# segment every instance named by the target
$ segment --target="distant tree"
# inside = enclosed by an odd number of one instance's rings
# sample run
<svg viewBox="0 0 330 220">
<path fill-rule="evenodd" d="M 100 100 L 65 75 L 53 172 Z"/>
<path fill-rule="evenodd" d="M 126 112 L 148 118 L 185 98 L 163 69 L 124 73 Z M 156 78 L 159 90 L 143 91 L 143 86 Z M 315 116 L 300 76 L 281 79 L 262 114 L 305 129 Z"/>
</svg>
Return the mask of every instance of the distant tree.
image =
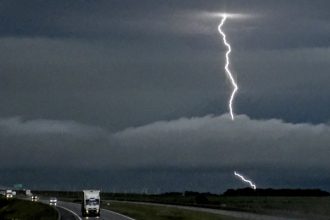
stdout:
<svg viewBox="0 0 330 220">
<path fill-rule="evenodd" d="M 209 201 L 208 200 L 207 196 L 203 194 L 198 194 L 200 195 L 195 196 L 195 200 L 196 204 L 208 204 Z"/>
<path fill-rule="evenodd" d="M 196 196 L 200 194 L 199 192 L 189 191 L 185 191 L 184 194 L 186 196 Z"/>
<path fill-rule="evenodd" d="M 313 196 L 317 197 L 324 196 L 330 196 L 330 193 L 319 189 L 270 189 L 272 188 L 264 189 L 258 189 L 254 190 L 250 188 L 244 188 L 240 189 L 228 189 L 225 193 L 224 191 L 223 196 L 293 196 Z"/>
</svg>

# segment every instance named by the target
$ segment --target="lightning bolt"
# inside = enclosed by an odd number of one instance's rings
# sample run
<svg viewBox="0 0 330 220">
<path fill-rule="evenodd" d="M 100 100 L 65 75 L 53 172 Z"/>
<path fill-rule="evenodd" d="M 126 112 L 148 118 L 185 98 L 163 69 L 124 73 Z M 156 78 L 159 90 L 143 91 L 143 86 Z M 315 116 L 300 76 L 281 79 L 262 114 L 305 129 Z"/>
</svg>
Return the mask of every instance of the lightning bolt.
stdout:
<svg viewBox="0 0 330 220">
<path fill-rule="evenodd" d="M 238 177 L 244 182 L 248 183 L 252 189 L 253 188 L 255 191 L 256 189 L 256 185 L 251 181 L 247 179 L 243 176 L 235 171 L 234 170 L 234 175 Z"/>
<path fill-rule="evenodd" d="M 224 45 L 227 47 L 227 51 L 225 55 L 226 59 L 225 70 L 227 75 L 231 82 L 233 88 L 232 92 L 230 96 L 229 102 L 228 104 L 231 117 L 232 121 L 235 118 L 233 110 L 233 102 L 238 89 L 238 86 L 229 68 L 230 63 L 230 59 L 229 56 L 231 52 L 231 47 L 229 43 L 227 42 L 225 33 L 222 31 L 222 27 L 224 24 L 227 18 L 227 15 L 222 15 L 222 19 L 218 27 L 218 30 L 222 37 Z"/>
<path fill-rule="evenodd" d="M 228 106 L 231 118 L 234 121 L 235 117 L 233 109 L 233 102 L 235 98 L 235 96 L 239 88 L 238 87 L 237 83 L 234 78 L 229 67 L 230 65 L 230 54 L 232 50 L 231 47 L 226 38 L 226 34 L 223 32 L 222 28 L 228 16 L 224 14 L 223 13 L 221 21 L 218 27 L 218 30 L 222 37 L 224 45 L 228 48 L 227 49 L 225 56 L 225 60 L 226 60 L 224 68 L 227 75 L 232 85 L 232 92 L 230 96 Z M 247 179 L 242 175 L 234 171 L 234 175 L 238 177 L 244 182 L 249 184 L 252 189 L 256 190 L 256 186 L 252 181 Z"/>
</svg>

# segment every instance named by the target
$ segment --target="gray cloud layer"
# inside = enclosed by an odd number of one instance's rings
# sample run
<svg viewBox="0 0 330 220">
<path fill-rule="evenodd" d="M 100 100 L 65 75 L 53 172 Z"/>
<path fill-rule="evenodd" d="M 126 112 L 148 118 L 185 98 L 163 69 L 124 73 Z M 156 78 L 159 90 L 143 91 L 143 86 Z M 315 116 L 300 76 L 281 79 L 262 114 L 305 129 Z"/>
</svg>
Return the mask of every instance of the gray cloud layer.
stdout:
<svg viewBox="0 0 330 220">
<path fill-rule="evenodd" d="M 224 49 L 216 29 L 219 19 L 204 14 L 210 12 L 225 11 L 250 15 L 249 19 L 229 19 L 224 28 L 233 46 L 232 62 L 240 87 L 237 102 L 237 112 L 243 113 L 255 118 L 283 118 L 287 121 L 320 123 L 329 120 L 328 106 L 329 80 L 327 76 L 329 71 L 329 18 L 327 1 L 295 1 L 289 4 L 285 1 L 218 1 L 169 1 L 156 3 L 151 1 L 57 1 L 52 3 L 36 0 L 23 3 L 19 1 L 2 1 L 1 14 L 7 18 L 0 21 L 0 48 L 2 52 L 0 56 L 0 100 L 2 104 L 0 114 L 4 117 L 19 115 L 29 118 L 46 118 L 60 120 L 73 120 L 103 126 L 111 130 L 119 130 L 129 126 L 138 126 L 155 121 L 212 114 L 222 114 L 227 111 L 226 103 L 229 91 L 229 85 L 222 70 Z"/>
<path fill-rule="evenodd" d="M 0 176 L 10 184 L 21 180 L 34 184 L 71 183 L 95 180 L 94 184 L 110 182 L 118 186 L 137 187 L 164 185 L 168 189 L 191 189 L 219 190 L 219 181 L 222 188 L 240 186 L 232 176 L 232 170 L 239 169 L 251 176 L 258 184 L 266 186 L 317 186 L 329 188 L 330 178 L 325 171 L 329 168 L 327 144 L 329 140 L 329 84 L 330 56 L 329 1 L 324 0 L 313 1 L 305 0 L 281 1 L 246 0 L 227 1 L 211 0 L 207 1 L 183 0 L 178 1 L 122 0 L 78 1 L 74 0 L 56 1 L 33 0 L 29 1 L 0 1 L 0 78 L 0 153 L 7 156 L 1 161 Z M 225 11 L 250 15 L 245 19 L 229 19 L 224 27 L 233 49 L 231 67 L 238 81 L 240 88 L 235 104 L 235 111 L 240 115 L 235 122 L 228 121 L 225 115 L 230 86 L 223 70 L 225 48 L 216 29 L 219 19 L 205 14 Z M 94 179 L 86 179 L 85 175 L 92 175 Z M 54 176 L 60 176 L 62 181 L 58 181 Z M 79 177 L 77 169 L 83 173 Z"/>
<path fill-rule="evenodd" d="M 291 182 L 294 187 L 308 187 L 312 181 L 315 187 L 323 187 L 322 182 L 330 178 L 325 171 L 330 168 L 329 156 L 330 127 L 326 124 L 313 125 L 309 124 L 293 124 L 274 119 L 268 120 L 254 120 L 244 115 L 239 115 L 233 123 L 226 114 L 221 116 L 208 116 L 197 118 L 183 118 L 172 121 L 162 121 L 135 128 L 130 128 L 114 133 L 95 127 L 91 127 L 73 122 L 65 122 L 41 120 L 31 121 L 23 121 L 19 118 L 1 119 L 0 124 L 0 133 L 2 144 L 0 151 L 1 155 L 7 155 L 1 162 L 1 168 L 11 167 L 32 168 L 67 169 L 67 176 L 71 172 L 89 171 L 93 177 L 93 170 L 108 170 L 108 172 L 117 172 L 115 178 L 120 179 L 132 171 L 143 176 L 151 172 L 150 176 L 165 172 L 167 176 L 179 172 L 187 173 L 178 178 L 194 181 L 204 175 L 208 175 L 213 172 L 213 179 L 195 187 L 205 188 L 216 181 L 226 182 L 217 189 L 209 189 L 217 191 L 230 187 L 240 186 L 231 175 L 234 170 L 238 170 L 250 175 L 261 186 L 268 187 L 285 186 Z M 187 187 L 186 183 L 177 183 L 178 188 Z M 187 177 L 192 171 L 195 176 L 191 180 Z M 163 189 L 171 189 L 171 185 L 162 185 Z M 154 183 L 160 180 L 154 177 Z M 123 180 L 123 186 L 128 183 Z M 137 188 L 143 186 L 136 184 Z"/>
<path fill-rule="evenodd" d="M 144 158 L 142 163 L 153 164 L 159 164 L 179 166 L 214 167 L 212 166 L 225 167 L 233 167 L 236 165 L 242 165 L 253 166 L 254 168 L 266 166 L 285 166 L 283 167 L 295 166 L 305 168 L 304 163 L 309 167 L 318 166 L 328 166 L 330 165 L 326 159 L 329 152 L 327 143 L 329 140 L 329 126 L 322 124 L 317 125 L 303 124 L 294 124 L 286 123 L 280 120 L 253 120 L 243 115 L 238 116 L 234 122 L 229 120 L 227 115 L 217 117 L 207 116 L 201 118 L 181 119 L 176 121 L 164 122 L 157 122 L 143 127 L 128 129 L 114 135 L 115 138 L 121 140 L 128 149 L 132 149 L 132 146 L 141 147 L 138 151 L 144 153 L 141 155 L 153 155 L 149 158 Z M 144 148 L 147 152 L 142 152 Z"/>
</svg>

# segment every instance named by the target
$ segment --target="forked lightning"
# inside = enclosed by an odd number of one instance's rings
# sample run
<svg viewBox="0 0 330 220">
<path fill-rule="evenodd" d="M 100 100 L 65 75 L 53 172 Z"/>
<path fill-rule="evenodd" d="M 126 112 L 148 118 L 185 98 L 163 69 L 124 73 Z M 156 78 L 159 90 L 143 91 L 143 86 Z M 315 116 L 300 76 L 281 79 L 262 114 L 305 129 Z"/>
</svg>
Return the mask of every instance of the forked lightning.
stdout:
<svg viewBox="0 0 330 220">
<path fill-rule="evenodd" d="M 229 43 L 227 41 L 225 33 L 222 31 L 222 27 L 224 24 L 227 18 L 227 16 L 225 13 L 223 16 L 222 14 L 222 19 L 218 27 L 218 30 L 219 32 L 222 36 L 224 45 L 227 47 L 227 51 L 225 57 L 226 57 L 225 70 L 228 77 L 231 82 L 233 89 L 231 94 L 230 97 L 228 105 L 229 105 L 229 109 L 231 118 L 233 121 L 235 118 L 233 108 L 233 103 L 236 93 L 238 89 L 238 86 L 229 68 L 230 63 L 230 59 L 229 56 L 231 52 L 231 47 Z"/>
<path fill-rule="evenodd" d="M 234 170 L 234 175 L 238 177 L 244 182 L 248 183 L 252 189 L 253 188 L 255 191 L 256 189 L 256 185 L 251 181 L 247 179 L 243 176 L 235 171 Z"/>
<path fill-rule="evenodd" d="M 227 49 L 225 56 L 225 60 L 226 60 L 224 69 L 232 85 L 233 90 L 232 91 L 229 101 L 228 106 L 230 114 L 232 120 L 236 119 L 235 118 L 233 107 L 233 104 L 235 96 L 238 90 L 238 86 L 229 67 L 230 65 L 230 60 L 231 46 L 228 42 L 226 38 L 226 34 L 223 32 L 222 28 L 228 16 L 227 14 L 222 14 L 222 18 L 220 23 L 218 27 L 218 30 L 222 37 L 224 45 L 228 48 Z M 234 175 L 238 177 L 244 182 L 249 184 L 252 189 L 256 190 L 256 186 L 252 181 L 247 179 L 242 175 L 234 171 Z"/>
</svg>

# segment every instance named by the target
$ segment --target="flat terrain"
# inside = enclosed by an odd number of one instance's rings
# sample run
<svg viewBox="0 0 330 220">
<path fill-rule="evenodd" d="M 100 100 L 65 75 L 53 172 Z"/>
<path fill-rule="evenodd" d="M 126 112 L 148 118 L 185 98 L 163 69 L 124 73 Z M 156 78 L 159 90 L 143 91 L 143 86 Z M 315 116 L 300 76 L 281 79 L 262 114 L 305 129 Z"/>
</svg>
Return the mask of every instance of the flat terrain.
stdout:
<svg viewBox="0 0 330 220">
<path fill-rule="evenodd" d="M 260 214 L 256 213 L 243 212 L 239 211 L 233 211 L 217 209 L 203 208 L 199 207 L 183 206 L 175 205 L 157 204 L 153 203 L 133 202 L 126 202 L 110 201 L 121 208 L 124 207 L 129 207 L 126 209 L 131 210 L 131 207 L 126 205 L 136 205 L 140 212 L 145 208 L 152 208 L 157 214 L 163 212 L 163 210 L 168 209 L 172 212 L 179 210 L 185 213 L 193 215 L 192 217 L 197 216 L 202 218 L 206 218 L 209 216 L 216 217 L 216 219 L 242 219 L 265 220 L 297 220 L 297 218 L 291 218 Z M 176 216 L 175 215 L 175 219 L 180 219 L 186 216 L 181 214 Z M 160 220 L 159 215 L 155 215 L 155 220 Z M 169 216 L 172 217 L 171 213 L 169 213 Z M 111 205 L 109 208 L 111 209 Z"/>
<path fill-rule="evenodd" d="M 207 208 L 218 210 L 237 211 L 264 215 L 290 218 L 323 220 L 330 219 L 330 196 L 313 196 L 253 196 L 228 196 L 187 192 L 185 193 L 172 193 L 157 195 L 113 193 L 102 193 L 101 197 L 103 201 L 109 200 L 124 201 L 141 202 L 161 204 L 169 204 L 179 206 L 183 206 Z M 80 202 L 80 192 L 56 192 L 58 197 L 67 198 L 67 201 Z M 138 213 L 129 213 L 126 209 L 126 207 L 121 207 L 114 205 L 114 210 L 116 209 L 121 213 L 125 213 L 129 216 L 138 216 Z M 54 192 L 45 192 L 49 194 L 54 194 Z M 152 208 L 150 212 L 155 209 Z"/>
<path fill-rule="evenodd" d="M 133 201 L 158 203 L 165 204 L 182 205 L 187 206 L 202 207 L 216 209 L 240 211 L 252 213 L 264 214 L 268 215 L 285 217 L 317 219 L 330 219 L 330 197 L 280 197 L 274 196 L 270 197 L 264 196 L 258 196 L 254 197 L 250 196 L 228 196 L 206 195 L 196 195 L 198 196 L 190 195 L 144 195 L 146 196 L 138 195 L 114 195 L 113 199 L 127 201 Z"/>
<path fill-rule="evenodd" d="M 1 219 L 7 219 L 24 220 L 28 219 L 41 220 L 57 220 L 57 216 L 58 214 L 56 210 L 49 206 L 41 203 L 15 199 L 0 199 L 0 215 Z"/>
<path fill-rule="evenodd" d="M 194 211 L 188 210 L 172 207 L 158 206 L 142 204 L 121 203 L 119 202 L 111 202 L 110 206 L 105 205 L 104 208 L 107 208 L 113 211 L 121 213 L 131 217 L 137 220 L 196 220 L 237 220 L 238 218 L 229 217 L 221 215 L 202 212 L 198 211 Z"/>
<path fill-rule="evenodd" d="M 66 213 L 62 211 L 68 211 L 73 215 L 67 215 L 62 219 L 65 220 L 69 220 L 76 219 L 78 220 L 87 219 L 87 218 L 83 218 L 81 214 L 81 204 L 74 203 L 68 202 L 59 201 L 57 207 L 61 213 L 61 214 L 65 214 Z M 109 210 L 103 209 L 101 210 L 101 214 L 99 218 L 93 217 L 88 217 L 88 220 L 89 219 L 108 220 L 132 220 L 132 219 L 128 217 L 114 212 Z"/>
<path fill-rule="evenodd" d="M 330 197 L 225 197 L 220 199 L 221 204 L 219 205 L 225 208 L 239 210 L 258 213 L 277 215 L 285 216 L 298 217 L 307 217 L 319 219 L 330 219 Z"/>
</svg>

